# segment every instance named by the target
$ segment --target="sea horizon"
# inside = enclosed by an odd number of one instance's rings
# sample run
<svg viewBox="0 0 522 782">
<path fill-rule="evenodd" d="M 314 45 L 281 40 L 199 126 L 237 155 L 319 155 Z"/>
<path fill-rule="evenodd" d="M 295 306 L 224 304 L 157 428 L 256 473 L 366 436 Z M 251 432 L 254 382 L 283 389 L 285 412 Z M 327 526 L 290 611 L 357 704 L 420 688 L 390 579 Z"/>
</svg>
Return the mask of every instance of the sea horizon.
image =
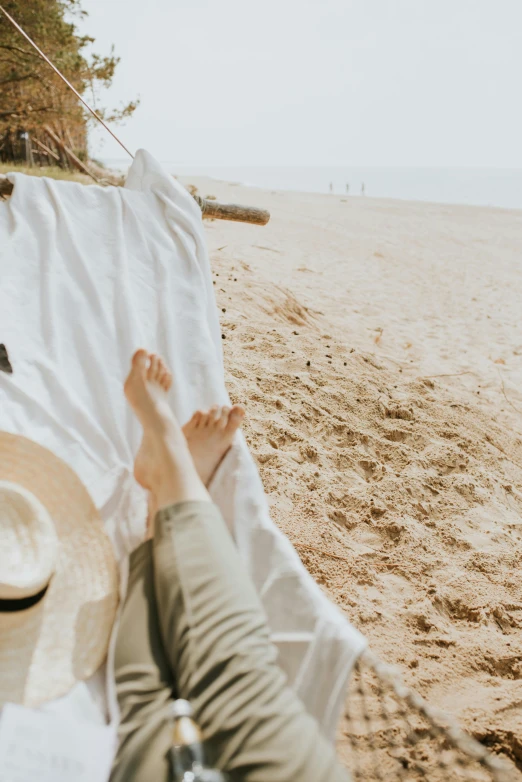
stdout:
<svg viewBox="0 0 522 782">
<path fill-rule="evenodd" d="M 206 177 L 220 181 L 239 183 L 245 186 L 267 189 L 352 196 L 357 196 L 462 205 L 498 207 L 512 209 L 522 209 L 522 169 L 463 167 L 294 166 L 216 166 L 196 164 L 184 164 L 162 160 L 162 164 L 174 175 L 182 177 Z M 101 159 L 106 166 L 125 171 L 129 166 L 125 159 Z"/>
</svg>

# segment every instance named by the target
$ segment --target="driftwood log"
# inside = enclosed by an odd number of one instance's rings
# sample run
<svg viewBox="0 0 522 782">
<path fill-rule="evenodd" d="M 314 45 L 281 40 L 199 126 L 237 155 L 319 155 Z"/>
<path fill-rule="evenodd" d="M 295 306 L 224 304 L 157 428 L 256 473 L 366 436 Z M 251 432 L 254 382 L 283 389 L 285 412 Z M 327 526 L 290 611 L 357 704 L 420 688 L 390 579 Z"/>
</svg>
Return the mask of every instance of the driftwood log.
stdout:
<svg viewBox="0 0 522 782">
<path fill-rule="evenodd" d="M 31 139 L 31 143 L 37 145 L 43 152 L 46 156 L 54 158 L 58 163 L 60 160 L 59 155 L 51 149 L 45 144 L 33 136 Z"/>
<path fill-rule="evenodd" d="M 204 218 L 214 218 L 232 221 L 245 222 L 261 225 L 266 225 L 270 219 L 270 214 L 268 211 L 253 207 L 244 206 L 233 204 L 225 204 L 212 200 L 207 200 L 197 195 L 193 195 L 194 198 L 200 207 Z"/>
<path fill-rule="evenodd" d="M 64 152 L 71 164 L 83 173 L 91 177 L 96 183 L 100 184 L 100 181 L 93 172 L 90 171 L 74 153 L 54 132 L 49 126 L 44 126 L 44 129 L 53 142 Z"/>
<path fill-rule="evenodd" d="M 253 207 L 242 206 L 233 204 L 223 204 L 216 201 L 203 199 L 195 194 L 194 198 L 200 207 L 204 218 L 211 218 L 250 223 L 260 225 L 266 225 L 270 219 L 270 212 Z M 11 195 L 13 190 L 13 184 L 4 176 L 0 176 L 0 197 L 7 197 Z"/>
</svg>

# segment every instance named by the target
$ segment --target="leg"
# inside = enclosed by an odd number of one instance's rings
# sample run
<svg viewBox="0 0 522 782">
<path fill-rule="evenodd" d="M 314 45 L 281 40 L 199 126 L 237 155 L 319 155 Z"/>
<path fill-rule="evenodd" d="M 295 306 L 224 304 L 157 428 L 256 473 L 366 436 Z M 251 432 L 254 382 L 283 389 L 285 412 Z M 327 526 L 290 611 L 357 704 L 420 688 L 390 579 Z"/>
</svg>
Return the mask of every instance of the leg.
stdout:
<svg viewBox="0 0 522 782">
<path fill-rule="evenodd" d="M 127 398 L 143 427 L 143 440 L 135 462 L 135 476 L 138 482 L 150 491 L 154 498 L 157 509 L 166 506 L 173 502 L 193 499 L 208 500 L 209 496 L 200 478 L 190 455 L 187 442 L 169 407 L 166 394 L 171 382 L 171 377 L 161 359 L 154 355 L 149 356 L 143 349 L 134 355 L 132 368 L 124 387 Z M 187 466 L 183 471 L 176 469 L 179 461 Z"/>
<path fill-rule="evenodd" d="M 165 654 L 159 627 L 153 580 L 152 541 L 146 541 L 130 557 L 127 593 L 120 620 L 115 651 L 115 669 L 116 691 L 120 710 L 119 745 L 117 756 L 111 774 L 111 782 L 169 782 L 171 777 L 168 753 L 171 745 L 172 729 L 169 708 L 172 701 L 174 684 L 170 665 Z"/>
<path fill-rule="evenodd" d="M 164 650 L 159 624 L 153 576 L 152 541 L 148 541 L 131 554 L 126 598 L 121 614 L 115 652 L 116 689 L 121 718 L 118 753 L 111 773 L 111 782 L 169 782 L 171 778 L 169 755 L 172 739 L 172 721 L 170 717 L 170 706 L 176 687 L 170 664 Z M 207 413 L 198 412 L 183 429 L 183 438 L 169 416 L 164 415 L 165 395 L 172 379 L 161 360 L 139 350 L 126 384 L 126 393 L 144 426 L 144 436 L 135 467 L 136 478 L 150 490 L 149 514 L 155 515 L 159 499 L 168 503 L 172 497 L 208 497 L 198 474 L 205 475 L 208 481 L 226 451 L 244 415 L 242 407 L 214 408 Z M 163 471 L 189 447 L 197 468 L 188 462 L 193 469 L 182 475 L 174 475 Z"/>
<path fill-rule="evenodd" d="M 252 782 L 339 782 L 348 776 L 337 763 L 333 749 L 290 688 L 276 662 L 277 651 L 269 642 L 269 633 L 261 605 L 218 510 L 212 505 L 183 435 L 166 403 L 165 392 L 158 389 L 158 381 L 148 378 L 147 354 L 138 352 L 125 390 L 144 428 L 144 444 L 137 476 L 156 497 L 159 511 L 156 517 L 153 547 L 155 591 L 159 622 L 165 651 L 175 677 L 178 695 L 191 701 L 214 762 L 234 779 Z"/>
<path fill-rule="evenodd" d="M 237 404 L 231 408 L 214 406 L 207 414 L 199 410 L 181 430 L 169 407 L 166 394 L 172 384 L 172 377 L 161 358 L 140 349 L 134 356 L 131 370 L 124 387 L 126 397 L 143 427 L 143 440 L 135 462 L 135 476 L 137 481 L 149 491 L 149 514 L 156 512 L 158 508 L 187 499 L 197 499 L 210 500 L 205 488 L 231 444 L 234 436 L 244 417 L 244 409 Z M 173 467 L 181 460 L 186 468 L 182 472 Z"/>
<path fill-rule="evenodd" d="M 153 550 L 156 593 L 164 646 L 176 676 L 179 695 L 192 703 L 197 721 L 202 729 L 210 761 L 230 775 L 234 782 L 345 782 L 349 775 L 338 765 L 333 747 L 321 734 L 315 720 L 308 715 L 277 665 L 277 651 L 271 643 L 262 607 L 218 509 L 208 502 L 183 502 L 161 510 L 156 517 Z"/>
</svg>

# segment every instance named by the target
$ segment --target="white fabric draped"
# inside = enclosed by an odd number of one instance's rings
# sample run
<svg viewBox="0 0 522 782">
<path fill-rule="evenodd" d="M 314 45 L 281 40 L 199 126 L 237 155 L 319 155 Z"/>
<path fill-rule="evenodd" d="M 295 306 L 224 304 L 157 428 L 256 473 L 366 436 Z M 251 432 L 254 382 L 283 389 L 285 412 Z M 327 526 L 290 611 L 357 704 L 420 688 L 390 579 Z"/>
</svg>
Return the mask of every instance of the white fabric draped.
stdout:
<svg viewBox="0 0 522 782">
<path fill-rule="evenodd" d="M 0 374 L 0 429 L 25 435 L 52 450 L 73 466 L 93 496 L 120 561 L 143 538 L 147 500 L 132 476 L 133 459 L 140 441 L 140 428 L 126 403 L 121 389 L 134 350 L 139 346 L 163 354 L 174 373 L 171 403 L 179 420 L 184 423 L 197 408 L 229 403 L 225 386 L 219 325 L 200 211 L 193 199 L 146 151 L 139 151 L 123 188 L 87 186 L 16 174 L 9 177 L 14 183 L 13 197 L 0 205 L 0 341 L 7 345 L 14 375 Z M 263 603 L 284 670 L 306 706 L 329 736 L 333 736 L 351 666 L 366 644 L 310 577 L 288 540 L 272 523 L 258 472 L 241 434 L 217 473 L 210 491 L 226 520 L 247 563 Z M 92 709 L 72 705 L 73 694 L 59 702 L 59 708 L 92 719 Z"/>
</svg>

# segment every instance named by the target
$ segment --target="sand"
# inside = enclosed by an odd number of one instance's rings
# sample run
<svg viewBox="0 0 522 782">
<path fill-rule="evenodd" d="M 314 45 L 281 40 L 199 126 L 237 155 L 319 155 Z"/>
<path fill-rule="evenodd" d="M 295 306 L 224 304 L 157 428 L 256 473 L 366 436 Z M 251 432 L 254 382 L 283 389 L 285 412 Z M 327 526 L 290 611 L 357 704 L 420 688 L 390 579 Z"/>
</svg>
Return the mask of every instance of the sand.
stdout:
<svg viewBox="0 0 522 782">
<path fill-rule="evenodd" d="M 399 667 L 406 681 L 434 704 L 456 715 L 469 732 L 522 767 L 522 331 L 522 211 L 265 191 L 192 178 L 201 195 L 269 208 L 273 220 L 264 228 L 213 221 L 206 226 L 222 327 L 228 387 L 233 400 L 247 404 L 246 435 L 261 472 L 274 520 L 293 542 L 305 566 L 383 658 Z"/>
</svg>

